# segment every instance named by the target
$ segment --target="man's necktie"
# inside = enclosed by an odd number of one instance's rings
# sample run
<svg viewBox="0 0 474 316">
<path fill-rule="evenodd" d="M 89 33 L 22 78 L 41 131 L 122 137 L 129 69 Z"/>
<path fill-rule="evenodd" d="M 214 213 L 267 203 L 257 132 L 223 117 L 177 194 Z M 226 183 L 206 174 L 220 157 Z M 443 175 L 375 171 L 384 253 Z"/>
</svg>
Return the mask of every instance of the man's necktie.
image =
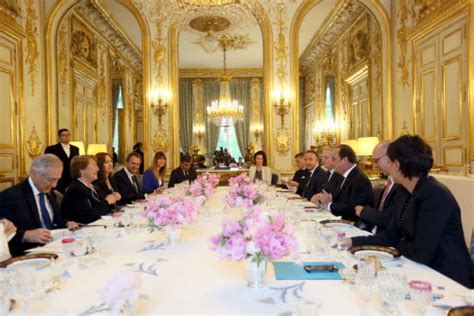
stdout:
<svg viewBox="0 0 474 316">
<path fill-rule="evenodd" d="M 305 187 L 303 194 L 304 195 L 305 195 L 308 188 L 311 180 L 312 172 L 309 172 Z"/>
<path fill-rule="evenodd" d="M 52 223 L 52 221 L 48 211 L 46 207 L 45 200 L 45 195 L 44 193 L 40 193 L 39 196 L 40 207 L 42 219 L 43 219 L 44 228 L 51 229 L 53 228 Z"/>
<path fill-rule="evenodd" d="M 386 183 L 386 185 L 384 189 L 383 194 L 380 201 L 379 208 L 377 209 L 382 210 L 384 205 L 385 200 L 388 195 L 390 187 L 392 183 L 391 179 L 389 178 Z"/>
<path fill-rule="evenodd" d="M 133 184 L 136 194 L 137 193 L 139 192 L 138 185 L 138 181 L 136 176 L 134 175 L 132 176 Z"/>
</svg>

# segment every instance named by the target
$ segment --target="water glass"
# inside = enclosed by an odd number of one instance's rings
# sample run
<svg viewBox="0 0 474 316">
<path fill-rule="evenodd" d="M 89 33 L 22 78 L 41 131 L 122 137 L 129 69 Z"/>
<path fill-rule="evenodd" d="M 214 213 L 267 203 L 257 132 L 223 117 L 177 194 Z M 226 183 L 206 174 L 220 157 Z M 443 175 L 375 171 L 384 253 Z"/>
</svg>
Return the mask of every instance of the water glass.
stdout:
<svg viewBox="0 0 474 316">
<path fill-rule="evenodd" d="M 390 315 L 399 315 L 398 305 L 405 297 L 407 292 L 406 285 L 406 276 L 402 274 L 386 271 L 379 271 L 377 277 L 378 284 L 384 301 L 388 306 Z"/>
<path fill-rule="evenodd" d="M 342 251 L 342 246 L 344 242 L 346 234 L 342 231 L 338 231 L 336 237 L 337 235 L 337 249 L 340 251 Z"/>
<path fill-rule="evenodd" d="M 415 280 L 409 282 L 410 291 L 410 295 L 411 299 L 416 306 L 420 314 L 424 313 L 426 308 L 432 301 L 432 287 L 430 283 L 423 281 Z"/>
<path fill-rule="evenodd" d="M 334 230 L 330 228 L 325 227 L 321 229 L 321 237 L 324 242 L 325 242 L 326 246 L 328 249 L 329 251 L 336 243 L 337 237 L 335 232 Z"/>
<path fill-rule="evenodd" d="M 15 299 L 17 299 L 21 304 L 23 311 L 26 313 L 28 309 L 29 303 L 34 294 L 36 290 L 36 272 L 34 268 L 27 267 L 17 268 L 16 291 L 16 295 Z"/>
<path fill-rule="evenodd" d="M 373 288 L 373 284 L 375 279 L 375 266 L 373 260 L 362 258 L 358 261 L 356 279 L 356 284 L 363 296 L 365 302 L 367 303 L 370 297 Z"/>
</svg>

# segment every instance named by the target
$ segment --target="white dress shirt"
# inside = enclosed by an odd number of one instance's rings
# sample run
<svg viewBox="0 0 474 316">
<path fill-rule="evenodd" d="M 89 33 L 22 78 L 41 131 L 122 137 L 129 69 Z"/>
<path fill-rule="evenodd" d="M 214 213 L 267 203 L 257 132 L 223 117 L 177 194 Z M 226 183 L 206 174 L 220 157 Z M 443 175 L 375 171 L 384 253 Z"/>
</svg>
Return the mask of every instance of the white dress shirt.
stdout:
<svg viewBox="0 0 474 316">
<path fill-rule="evenodd" d="M 61 143 L 61 145 L 68 158 L 70 157 L 70 144 L 65 144 Z"/>
<path fill-rule="evenodd" d="M 33 191 L 37 208 L 38 214 L 41 221 L 42 227 L 45 227 L 44 222 L 41 211 L 40 202 L 40 198 L 39 196 L 41 192 L 37 189 L 32 180 L 29 176 L 28 181 Z M 48 198 L 45 193 L 45 205 L 51 219 L 52 224 L 54 221 L 54 213 L 50 204 L 49 198 Z"/>
<path fill-rule="evenodd" d="M 342 188 L 345 181 L 347 177 L 354 168 L 358 166 L 355 163 L 353 166 L 346 171 L 343 175 L 343 180 L 340 186 L 340 188 Z M 328 210 L 332 211 L 331 210 L 331 206 L 332 202 L 331 201 L 328 205 Z"/>
</svg>

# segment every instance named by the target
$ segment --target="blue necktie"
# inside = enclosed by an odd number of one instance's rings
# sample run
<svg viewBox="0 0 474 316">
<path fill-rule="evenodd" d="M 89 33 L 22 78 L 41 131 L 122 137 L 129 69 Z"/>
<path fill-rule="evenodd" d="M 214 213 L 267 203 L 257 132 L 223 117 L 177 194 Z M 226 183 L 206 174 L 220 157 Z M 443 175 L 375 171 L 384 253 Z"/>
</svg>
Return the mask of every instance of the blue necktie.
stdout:
<svg viewBox="0 0 474 316">
<path fill-rule="evenodd" d="M 39 197 L 41 213 L 43 220 L 43 221 L 45 228 L 50 229 L 52 229 L 52 222 L 48 211 L 46 207 L 45 200 L 45 194 L 40 192 Z"/>
</svg>

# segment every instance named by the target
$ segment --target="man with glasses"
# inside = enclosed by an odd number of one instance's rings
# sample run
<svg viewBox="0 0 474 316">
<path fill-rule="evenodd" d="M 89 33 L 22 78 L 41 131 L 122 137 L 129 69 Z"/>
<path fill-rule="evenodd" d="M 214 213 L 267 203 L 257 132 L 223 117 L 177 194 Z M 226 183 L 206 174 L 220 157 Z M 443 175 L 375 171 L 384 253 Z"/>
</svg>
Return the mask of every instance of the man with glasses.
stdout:
<svg viewBox="0 0 474 316">
<path fill-rule="evenodd" d="M 56 189 L 62 193 L 64 193 L 67 187 L 71 183 L 70 168 L 70 163 L 73 157 L 79 155 L 79 148 L 70 144 L 71 138 L 71 134 L 68 129 L 62 128 L 58 132 L 59 143 L 46 147 L 45 154 L 49 153 L 55 155 L 62 161 L 63 165 L 63 169 L 61 177 L 58 182 Z"/>
<path fill-rule="evenodd" d="M 391 142 L 387 140 L 378 144 L 373 151 L 373 158 L 376 168 L 381 171 L 384 175 L 389 176 L 385 188 L 378 193 L 375 197 L 375 207 L 368 205 L 357 205 L 355 208 L 356 215 L 360 217 L 361 221 L 357 225 L 363 229 L 369 230 L 371 229 L 373 233 L 380 233 L 386 229 L 396 211 L 396 209 L 400 207 L 406 199 L 408 192 L 392 180 L 387 171 L 388 165 L 387 149 Z"/>
<path fill-rule="evenodd" d="M 55 156 L 51 154 L 46 154 L 38 157 L 32 163 L 28 179 L 23 182 L 11 187 L 0 193 L 0 218 L 5 218 L 11 221 L 17 228 L 16 234 L 9 243 L 10 252 L 14 256 L 22 255 L 25 250 L 48 243 L 52 240 L 51 229 L 68 228 L 78 227 L 75 222 L 64 222 L 55 206 L 55 202 L 50 194 L 60 179 L 62 172 L 62 162 Z"/>
</svg>

